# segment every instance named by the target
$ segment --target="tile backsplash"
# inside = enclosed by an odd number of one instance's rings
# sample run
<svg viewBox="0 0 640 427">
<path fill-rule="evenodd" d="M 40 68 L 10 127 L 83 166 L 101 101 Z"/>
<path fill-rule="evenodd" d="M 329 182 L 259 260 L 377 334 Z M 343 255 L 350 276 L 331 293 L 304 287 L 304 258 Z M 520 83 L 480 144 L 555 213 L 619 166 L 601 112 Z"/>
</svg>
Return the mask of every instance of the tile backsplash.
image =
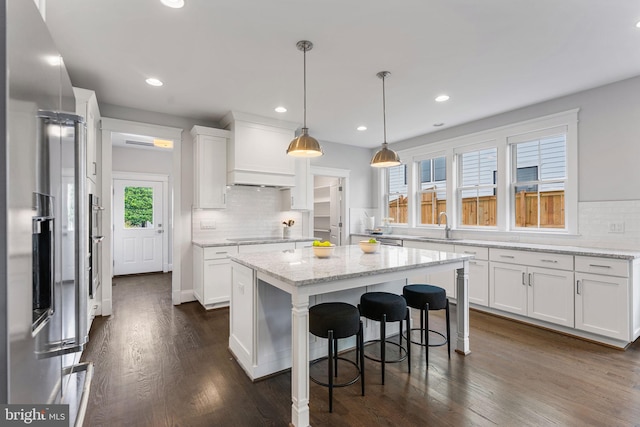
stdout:
<svg viewBox="0 0 640 427">
<path fill-rule="evenodd" d="M 280 190 L 276 188 L 270 188 L 243 186 L 232 186 L 227 189 L 227 209 L 192 209 L 192 239 L 208 239 L 252 237 L 278 237 L 283 235 L 283 227 L 282 222 L 292 219 L 296 222 L 291 229 L 291 237 L 302 237 L 308 225 L 309 216 L 308 212 L 288 211 L 281 211 L 281 203 Z"/>
</svg>

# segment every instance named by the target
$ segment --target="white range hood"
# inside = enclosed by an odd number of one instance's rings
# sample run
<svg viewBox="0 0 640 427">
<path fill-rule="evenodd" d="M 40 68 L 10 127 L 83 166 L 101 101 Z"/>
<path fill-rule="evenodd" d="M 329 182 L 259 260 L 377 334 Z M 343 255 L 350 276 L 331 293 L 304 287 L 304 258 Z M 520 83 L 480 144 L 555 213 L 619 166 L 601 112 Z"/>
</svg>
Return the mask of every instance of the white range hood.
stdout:
<svg viewBox="0 0 640 427">
<path fill-rule="evenodd" d="M 284 187 L 295 187 L 295 159 L 285 153 L 290 142 L 295 136 L 295 131 L 300 127 L 297 123 L 282 121 L 240 112 L 231 112 L 222 119 L 221 124 L 224 128 L 230 130 L 232 135 L 227 151 L 227 185 L 250 185 Z"/>
</svg>

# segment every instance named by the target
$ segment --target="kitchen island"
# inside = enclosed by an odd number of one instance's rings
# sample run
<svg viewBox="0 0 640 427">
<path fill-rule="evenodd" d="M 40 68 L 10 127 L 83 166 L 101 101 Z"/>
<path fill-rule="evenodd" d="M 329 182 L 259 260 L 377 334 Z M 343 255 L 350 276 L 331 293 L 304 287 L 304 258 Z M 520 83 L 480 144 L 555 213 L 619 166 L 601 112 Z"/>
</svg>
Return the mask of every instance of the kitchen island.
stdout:
<svg viewBox="0 0 640 427">
<path fill-rule="evenodd" d="M 232 279 L 229 346 L 236 359 L 253 381 L 260 378 L 291 368 L 292 388 L 292 426 L 309 426 L 309 362 L 314 349 L 310 353 L 308 314 L 311 298 L 313 303 L 342 300 L 353 303 L 357 295 L 374 290 L 400 291 L 409 278 L 445 270 L 457 269 L 457 316 L 456 353 L 469 354 L 468 289 L 468 260 L 474 257 L 470 255 L 410 248 L 382 246 L 376 254 L 364 254 L 358 246 L 341 246 L 328 258 L 315 258 L 312 248 L 237 255 L 231 257 Z"/>
</svg>

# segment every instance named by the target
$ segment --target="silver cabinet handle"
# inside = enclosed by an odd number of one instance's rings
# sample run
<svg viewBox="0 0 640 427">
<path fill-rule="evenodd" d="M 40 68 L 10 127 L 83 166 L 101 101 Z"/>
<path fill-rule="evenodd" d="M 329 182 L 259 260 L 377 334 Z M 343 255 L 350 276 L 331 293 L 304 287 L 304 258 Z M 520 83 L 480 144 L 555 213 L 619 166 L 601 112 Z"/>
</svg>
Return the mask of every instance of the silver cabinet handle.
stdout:
<svg viewBox="0 0 640 427">
<path fill-rule="evenodd" d="M 581 280 L 577 280 L 576 283 L 576 291 L 578 295 L 581 295 Z"/>
<path fill-rule="evenodd" d="M 525 272 L 522 272 L 522 285 L 525 286 L 526 286 L 525 279 Z"/>
<path fill-rule="evenodd" d="M 533 278 L 532 273 L 529 273 L 528 276 L 529 281 L 529 285 L 530 287 L 533 286 Z"/>
<path fill-rule="evenodd" d="M 542 259 L 541 262 L 550 263 L 559 263 L 557 262 L 559 261 L 555 260 Z"/>
<path fill-rule="evenodd" d="M 503 258 L 514 259 L 514 256 L 508 255 L 501 255 L 499 256 Z"/>
<path fill-rule="evenodd" d="M 605 268 L 609 269 L 612 267 L 608 265 L 589 264 L 590 267 L 601 268 Z"/>
<path fill-rule="evenodd" d="M 463 253 L 467 254 L 471 254 L 475 255 L 477 253 L 474 251 L 463 251 Z"/>
</svg>

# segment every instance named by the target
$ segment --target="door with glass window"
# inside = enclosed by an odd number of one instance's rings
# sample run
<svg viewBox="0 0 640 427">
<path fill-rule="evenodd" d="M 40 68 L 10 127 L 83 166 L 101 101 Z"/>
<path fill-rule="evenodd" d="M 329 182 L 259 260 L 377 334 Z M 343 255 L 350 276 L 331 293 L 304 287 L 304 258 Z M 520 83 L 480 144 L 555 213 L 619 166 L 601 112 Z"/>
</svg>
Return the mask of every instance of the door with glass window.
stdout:
<svg viewBox="0 0 640 427">
<path fill-rule="evenodd" d="M 114 275 L 123 275 L 162 271 L 163 269 L 162 239 L 164 231 L 164 222 L 162 217 L 163 205 L 162 197 L 163 193 L 162 182 L 158 181 L 126 180 L 114 179 L 114 210 L 113 214 L 114 238 Z"/>
</svg>

